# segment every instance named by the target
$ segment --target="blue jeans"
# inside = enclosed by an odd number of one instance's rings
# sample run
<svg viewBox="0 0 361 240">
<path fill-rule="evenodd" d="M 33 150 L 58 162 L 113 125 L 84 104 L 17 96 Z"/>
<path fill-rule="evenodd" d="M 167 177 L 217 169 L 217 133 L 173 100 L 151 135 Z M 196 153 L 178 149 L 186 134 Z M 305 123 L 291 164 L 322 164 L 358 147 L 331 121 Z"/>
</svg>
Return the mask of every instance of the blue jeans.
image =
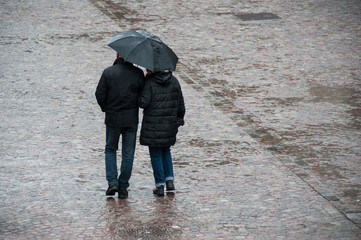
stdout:
<svg viewBox="0 0 361 240">
<path fill-rule="evenodd" d="M 136 137 L 138 125 L 130 127 L 114 128 L 106 126 L 106 137 L 105 156 L 106 174 L 106 178 L 109 185 L 113 184 L 117 184 L 119 188 L 129 188 L 129 180 L 131 176 L 133 164 L 136 142 Z M 119 178 L 118 180 L 117 159 L 117 153 L 120 135 L 122 135 L 122 159 Z"/>
<path fill-rule="evenodd" d="M 164 187 L 166 181 L 170 180 L 174 180 L 173 167 L 170 146 L 168 147 L 149 147 L 149 151 L 151 159 L 152 169 L 153 167 L 153 173 L 155 181 L 155 186 L 158 187 L 163 185 Z"/>
</svg>

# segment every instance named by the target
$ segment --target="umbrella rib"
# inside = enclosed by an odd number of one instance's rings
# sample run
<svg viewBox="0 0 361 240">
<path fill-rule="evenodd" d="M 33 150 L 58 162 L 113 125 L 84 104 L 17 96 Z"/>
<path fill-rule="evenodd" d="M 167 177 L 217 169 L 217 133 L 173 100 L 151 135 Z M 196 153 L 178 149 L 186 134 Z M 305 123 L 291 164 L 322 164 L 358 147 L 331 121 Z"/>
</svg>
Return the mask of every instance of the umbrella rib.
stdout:
<svg viewBox="0 0 361 240">
<path fill-rule="evenodd" d="M 136 47 L 135 46 L 129 54 L 128 55 L 128 59 L 130 55 L 131 57 L 131 54 L 137 50 L 141 45 L 145 44 L 148 39 L 149 42 L 149 38 L 144 39 L 142 42 L 140 42 Z M 153 56 L 152 57 L 153 59 Z"/>
<path fill-rule="evenodd" d="M 149 39 L 147 38 L 142 41 L 135 47 L 133 49 L 128 55 L 129 56 L 141 45 L 146 41 Z"/>
</svg>

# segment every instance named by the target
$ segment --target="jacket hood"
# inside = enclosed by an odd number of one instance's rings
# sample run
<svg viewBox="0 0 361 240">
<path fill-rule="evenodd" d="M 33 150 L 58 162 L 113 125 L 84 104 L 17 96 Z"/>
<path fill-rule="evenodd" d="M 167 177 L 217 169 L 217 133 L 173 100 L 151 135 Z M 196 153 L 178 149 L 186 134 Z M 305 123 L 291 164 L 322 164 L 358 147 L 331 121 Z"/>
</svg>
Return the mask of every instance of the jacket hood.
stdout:
<svg viewBox="0 0 361 240">
<path fill-rule="evenodd" d="M 171 82 L 172 78 L 172 72 L 168 71 L 170 72 L 157 72 L 152 75 L 153 80 L 158 83 L 163 85 L 167 85 Z"/>
</svg>

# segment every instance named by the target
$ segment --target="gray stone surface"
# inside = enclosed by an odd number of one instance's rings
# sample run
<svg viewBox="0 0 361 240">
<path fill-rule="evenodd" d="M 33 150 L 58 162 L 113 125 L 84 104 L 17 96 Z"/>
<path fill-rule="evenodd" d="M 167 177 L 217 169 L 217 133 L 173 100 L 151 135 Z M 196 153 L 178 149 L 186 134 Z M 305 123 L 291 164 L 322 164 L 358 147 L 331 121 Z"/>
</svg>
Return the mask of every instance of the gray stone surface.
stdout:
<svg viewBox="0 0 361 240">
<path fill-rule="evenodd" d="M 360 239 L 360 100 L 360 1 L 310 1 L 298 2 L 268 1 L 126 1 L 106 0 L 52 1 L 30 1 L 0 2 L 0 82 L 1 130 L 0 197 L 0 238 L 9 239 Z M 177 191 L 160 199 L 152 195 L 153 179 L 147 148 L 138 144 L 128 199 L 107 198 L 103 156 L 105 136 L 103 116 L 95 100 L 94 91 L 102 70 L 113 63 L 116 54 L 106 45 L 111 35 L 129 29 L 144 29 L 159 36 L 181 57 L 176 73 L 182 85 L 187 109 L 185 126 L 180 128 L 177 144 L 172 148 Z M 242 21 L 237 14 L 262 12 L 275 13 L 280 19 L 253 21 Z"/>
</svg>

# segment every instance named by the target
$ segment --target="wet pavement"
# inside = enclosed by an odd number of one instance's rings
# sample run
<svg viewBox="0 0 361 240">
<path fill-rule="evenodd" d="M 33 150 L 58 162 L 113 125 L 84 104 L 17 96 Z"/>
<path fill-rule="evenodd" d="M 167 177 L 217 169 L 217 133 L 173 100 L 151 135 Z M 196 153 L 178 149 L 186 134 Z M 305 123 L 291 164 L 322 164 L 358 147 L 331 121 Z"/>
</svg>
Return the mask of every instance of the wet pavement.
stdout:
<svg viewBox="0 0 361 240">
<path fill-rule="evenodd" d="M 1 52 L 0 91 L 1 112 L 0 234 L 1 239 L 320 239 L 361 239 L 361 178 L 360 121 L 361 5 L 359 1 L 305 1 L 301 2 L 267 1 L 141 1 L 99 0 L 59 1 L 37 0 L 33 1 L 0 1 L 0 48 Z M 182 85 L 187 109 L 185 126 L 180 129 L 177 143 L 172 149 L 177 190 L 160 199 L 152 195 L 153 179 L 147 148 L 138 144 L 128 199 L 106 198 L 105 193 L 104 153 L 105 131 L 102 114 L 95 100 L 94 91 L 102 70 L 113 63 L 115 53 L 106 45 L 111 35 L 129 29 L 144 29 L 157 35 L 173 48 L 181 59 L 175 73 Z"/>
</svg>

